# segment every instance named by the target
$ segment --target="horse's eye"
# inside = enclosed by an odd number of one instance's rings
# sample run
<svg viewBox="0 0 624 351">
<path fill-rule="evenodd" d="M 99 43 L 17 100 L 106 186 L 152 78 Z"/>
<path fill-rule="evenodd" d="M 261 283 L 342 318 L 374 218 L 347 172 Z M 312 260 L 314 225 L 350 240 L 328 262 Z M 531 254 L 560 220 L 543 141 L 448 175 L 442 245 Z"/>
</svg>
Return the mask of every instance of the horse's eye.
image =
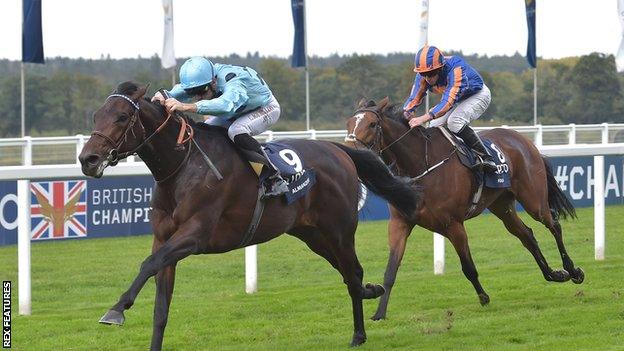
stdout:
<svg viewBox="0 0 624 351">
<path fill-rule="evenodd" d="M 376 128 L 377 126 L 377 122 L 372 122 L 369 127 L 372 128 Z"/>
<path fill-rule="evenodd" d="M 117 117 L 117 122 L 124 122 L 128 120 L 129 116 L 127 114 L 123 114 Z"/>
</svg>

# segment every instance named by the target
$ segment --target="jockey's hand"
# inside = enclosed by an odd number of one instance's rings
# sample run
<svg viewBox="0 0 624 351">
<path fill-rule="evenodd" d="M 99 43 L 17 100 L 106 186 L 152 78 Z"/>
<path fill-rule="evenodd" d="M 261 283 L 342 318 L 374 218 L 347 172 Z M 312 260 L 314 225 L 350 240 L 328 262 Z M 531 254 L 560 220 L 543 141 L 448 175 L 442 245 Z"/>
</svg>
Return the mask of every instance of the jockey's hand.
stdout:
<svg viewBox="0 0 624 351">
<path fill-rule="evenodd" d="M 425 114 L 417 117 L 415 117 L 409 120 L 409 124 L 411 128 L 413 128 L 421 125 L 427 122 L 432 119 L 430 114 L 428 113 Z"/>
<path fill-rule="evenodd" d="M 403 113 L 403 115 L 406 120 L 410 120 L 410 119 L 414 118 L 414 112 L 412 111 L 404 110 Z"/>
<path fill-rule="evenodd" d="M 151 101 L 153 102 L 157 101 L 162 105 L 164 104 L 165 100 L 165 99 L 161 93 L 160 92 L 156 92 L 152 98 Z"/>
<path fill-rule="evenodd" d="M 165 106 L 168 112 L 172 113 L 176 111 L 185 112 L 195 112 L 197 111 L 196 106 L 195 104 L 191 104 L 183 103 L 174 98 L 170 98 L 165 100 Z"/>
</svg>

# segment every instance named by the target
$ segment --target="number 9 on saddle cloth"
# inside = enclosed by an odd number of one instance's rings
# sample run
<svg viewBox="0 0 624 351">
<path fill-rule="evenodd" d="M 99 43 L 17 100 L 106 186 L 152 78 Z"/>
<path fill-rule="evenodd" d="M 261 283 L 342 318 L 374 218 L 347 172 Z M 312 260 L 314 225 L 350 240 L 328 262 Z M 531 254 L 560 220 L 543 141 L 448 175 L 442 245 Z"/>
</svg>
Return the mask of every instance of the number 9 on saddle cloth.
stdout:
<svg viewBox="0 0 624 351">
<path fill-rule="evenodd" d="M 288 204 L 307 194 L 315 183 L 316 180 L 314 170 L 309 168 L 305 168 L 303 160 L 292 146 L 276 142 L 261 144 L 270 161 L 279 171 L 288 184 L 289 192 L 285 193 L 286 200 Z M 259 176 L 260 184 L 265 184 L 269 176 L 268 172 L 262 171 Z"/>
</svg>

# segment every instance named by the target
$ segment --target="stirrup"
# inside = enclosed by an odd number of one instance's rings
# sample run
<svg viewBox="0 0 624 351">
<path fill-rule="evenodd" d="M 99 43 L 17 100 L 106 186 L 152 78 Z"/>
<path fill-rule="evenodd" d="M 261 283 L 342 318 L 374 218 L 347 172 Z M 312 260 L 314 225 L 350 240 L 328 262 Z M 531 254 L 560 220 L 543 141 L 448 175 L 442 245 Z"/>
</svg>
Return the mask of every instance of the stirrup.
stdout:
<svg viewBox="0 0 624 351">
<path fill-rule="evenodd" d="M 279 175 L 272 177 L 268 180 L 271 181 L 270 188 L 265 192 L 264 197 L 276 197 L 284 194 L 290 191 L 287 182 Z"/>
<path fill-rule="evenodd" d="M 498 171 L 498 167 L 493 160 L 489 159 L 486 159 L 480 156 L 479 156 L 481 160 L 481 166 L 485 169 L 483 170 L 488 170 L 493 172 L 497 172 Z"/>
</svg>

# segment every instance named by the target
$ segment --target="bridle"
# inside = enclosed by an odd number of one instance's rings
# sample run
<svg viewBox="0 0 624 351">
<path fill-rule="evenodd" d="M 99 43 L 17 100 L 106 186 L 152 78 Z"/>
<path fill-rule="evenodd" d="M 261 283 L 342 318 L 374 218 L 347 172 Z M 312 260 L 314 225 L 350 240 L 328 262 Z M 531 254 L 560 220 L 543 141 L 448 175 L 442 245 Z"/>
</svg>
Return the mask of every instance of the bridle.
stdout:
<svg viewBox="0 0 624 351">
<path fill-rule="evenodd" d="M 376 152 L 379 156 L 383 156 L 383 152 L 390 148 L 393 145 L 399 142 L 412 131 L 411 127 L 398 138 L 393 141 L 389 144 L 382 148 L 381 149 L 381 144 L 383 136 L 381 124 L 382 124 L 383 119 L 378 110 L 367 108 L 355 110 L 355 114 L 369 112 L 373 113 L 377 119 L 377 124 L 375 128 L 375 134 L 372 141 L 370 143 L 366 143 L 357 137 L 355 133 L 355 128 L 352 133 L 348 134 L 345 140 L 348 141 L 357 141 L 368 149 L 374 152 L 373 147 L 379 144 L 380 149 Z"/>
<path fill-rule="evenodd" d="M 122 159 L 134 154 L 144 146 L 167 125 L 173 114 L 168 113 L 166 118 L 155 131 L 145 138 L 146 130 L 140 118 L 140 107 L 138 103 L 132 100 L 129 96 L 115 93 L 108 96 L 106 100 L 117 97 L 125 100 L 131 104 L 134 109 L 134 111 L 120 138 L 116 141 L 103 133 L 97 130 L 91 133 L 91 136 L 97 136 L 105 140 L 112 148 L 109 152 L 105 160 L 109 166 L 114 166 Z M 175 148 L 176 152 L 184 149 L 184 144 L 192 140 L 195 132 L 188 122 L 185 116 L 175 113 L 173 115 L 181 125 Z M 135 134 L 134 127 L 137 122 L 141 128 L 143 139 L 138 146 L 129 151 L 119 153 L 119 149 L 128 139 L 128 133 L 132 130 L 132 136 L 136 139 L 139 137 Z M 161 179 L 155 180 L 160 182 L 165 180 L 176 174 L 189 157 L 192 143 L 189 143 L 185 157 L 178 167 L 169 175 Z M 187 134 L 186 138 L 183 137 Z"/>
<path fill-rule="evenodd" d="M 382 118 L 378 111 L 373 109 L 366 108 L 362 109 L 355 110 L 355 115 L 361 113 L 370 112 L 374 114 L 377 119 L 377 123 L 375 127 L 374 135 L 373 139 L 370 143 L 366 143 L 357 137 L 355 133 L 355 127 L 352 133 L 350 133 L 346 136 L 345 141 L 358 142 L 366 148 L 372 151 L 376 145 L 381 143 L 382 136 L 382 132 L 381 127 Z M 381 151 L 377 154 L 381 155 Z"/>
<path fill-rule="evenodd" d="M 399 137 L 381 149 L 381 144 L 383 136 L 381 127 L 382 117 L 376 109 L 364 108 L 355 111 L 355 114 L 367 112 L 373 113 L 377 119 L 377 125 L 375 128 L 375 134 L 372 141 L 370 143 L 366 143 L 357 137 L 354 129 L 353 133 L 348 134 L 345 140 L 348 141 L 357 141 L 368 149 L 377 153 L 382 158 L 384 151 L 388 150 L 390 147 L 398 143 L 414 129 L 417 129 L 420 133 L 425 141 L 425 170 L 417 176 L 411 178 L 412 182 L 420 179 L 448 161 L 457 150 L 456 146 L 451 153 L 441 161 L 432 166 L 429 166 L 428 144 L 431 144 L 431 138 L 425 133 L 423 128 L 420 127 L 416 128 L 410 128 Z M 398 171 L 396 158 L 389 166 L 391 169 L 395 169 Z M 379 152 L 373 149 L 379 142 Z"/>
</svg>

